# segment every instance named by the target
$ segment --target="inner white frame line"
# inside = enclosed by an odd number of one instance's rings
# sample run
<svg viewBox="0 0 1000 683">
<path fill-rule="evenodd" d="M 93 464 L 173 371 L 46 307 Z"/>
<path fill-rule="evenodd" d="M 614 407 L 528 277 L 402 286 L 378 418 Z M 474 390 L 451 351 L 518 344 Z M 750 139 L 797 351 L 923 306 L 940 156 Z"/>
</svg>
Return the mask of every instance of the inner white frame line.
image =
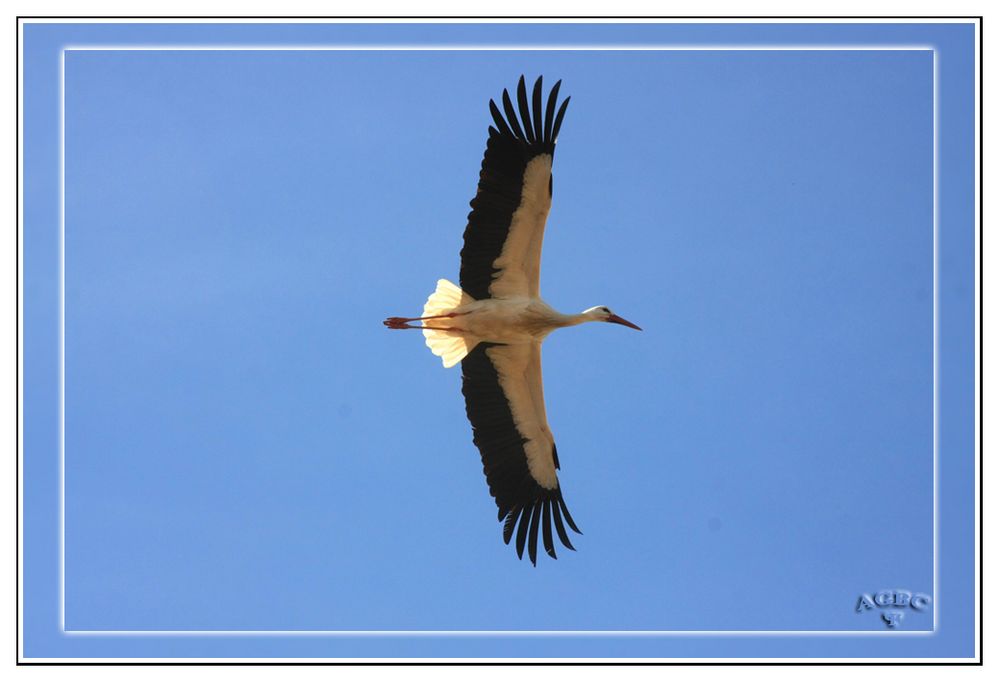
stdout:
<svg viewBox="0 0 1000 683">
<path fill-rule="evenodd" d="M 791 44 L 725 45 L 573 44 L 549 46 L 525 44 L 477 45 L 409 45 L 346 44 L 336 45 L 95 45 L 66 45 L 61 49 L 59 68 L 60 109 L 59 114 L 59 407 L 59 553 L 59 628 L 62 633 L 72 636 L 189 636 L 293 636 L 410 637 L 421 636 L 590 637 L 721 636 L 765 637 L 778 636 L 908 637 L 933 635 L 938 629 L 939 566 L 938 561 L 939 523 L 938 490 L 939 412 L 939 303 L 938 280 L 939 196 L 939 101 L 939 78 L 937 49 L 932 45 L 892 45 L 844 44 L 799 45 Z M 65 54 L 72 51 L 850 51 L 930 51 L 932 55 L 933 139 L 933 218 L 933 438 L 933 563 L 932 630 L 889 630 L 769 630 L 759 631 L 737 630 L 614 630 L 361 630 L 293 630 L 287 631 L 255 630 L 67 630 L 65 626 L 65 103 Z"/>
</svg>

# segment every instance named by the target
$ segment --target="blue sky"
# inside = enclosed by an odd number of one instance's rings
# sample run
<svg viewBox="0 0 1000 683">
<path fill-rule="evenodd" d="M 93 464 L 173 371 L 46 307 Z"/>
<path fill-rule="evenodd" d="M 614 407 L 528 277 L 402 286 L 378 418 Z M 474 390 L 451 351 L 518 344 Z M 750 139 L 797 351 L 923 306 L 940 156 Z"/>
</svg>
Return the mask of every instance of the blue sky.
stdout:
<svg viewBox="0 0 1000 683">
<path fill-rule="evenodd" d="M 891 587 L 933 593 L 933 109 L 931 51 L 646 51 L 278 52 L 74 51 L 66 55 L 65 339 L 66 627 L 72 630 L 886 630 L 877 615 L 854 612 L 858 594 Z M 604 304 L 643 327 L 591 326 L 556 332 L 542 351 L 548 414 L 559 448 L 565 498 L 584 534 L 554 562 L 543 556 L 534 568 L 504 545 L 465 415 L 458 369 L 444 370 L 416 334 L 390 333 L 379 322 L 388 315 L 416 315 L 439 276 L 457 280 L 458 253 L 490 121 L 487 103 L 522 75 L 562 81 L 572 99 L 559 141 L 542 272 L 542 295 L 563 312 Z M 930 614 L 910 612 L 906 629 L 930 629 Z M 260 38 L 291 39 L 295 32 L 255 27 Z M 205 26 L 170 35 L 204 41 Z"/>
</svg>

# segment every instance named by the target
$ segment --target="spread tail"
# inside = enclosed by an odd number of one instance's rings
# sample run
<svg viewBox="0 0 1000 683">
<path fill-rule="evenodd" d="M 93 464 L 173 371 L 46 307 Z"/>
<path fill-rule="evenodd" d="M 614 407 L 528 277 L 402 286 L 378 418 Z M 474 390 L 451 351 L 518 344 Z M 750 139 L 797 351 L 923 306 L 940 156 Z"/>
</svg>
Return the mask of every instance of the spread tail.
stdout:
<svg viewBox="0 0 1000 683">
<path fill-rule="evenodd" d="M 423 332 L 427 345 L 434 354 L 441 357 L 444 367 L 448 368 L 457 364 L 477 345 L 479 340 L 456 331 L 424 328 Z M 435 290 L 428 298 L 421 315 L 425 318 L 445 315 L 462 305 L 475 301 L 472 297 L 462 291 L 460 287 L 444 279 L 439 279 Z"/>
</svg>

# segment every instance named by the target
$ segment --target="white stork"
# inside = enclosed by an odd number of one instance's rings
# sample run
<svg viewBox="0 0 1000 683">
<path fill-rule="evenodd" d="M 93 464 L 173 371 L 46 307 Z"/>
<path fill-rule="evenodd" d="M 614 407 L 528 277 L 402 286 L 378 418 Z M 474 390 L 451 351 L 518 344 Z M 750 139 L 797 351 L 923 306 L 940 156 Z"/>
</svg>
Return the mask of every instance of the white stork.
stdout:
<svg viewBox="0 0 1000 683">
<path fill-rule="evenodd" d="M 564 502 L 555 470 L 560 469 L 554 439 L 546 419 L 541 372 L 541 343 L 552 330 L 588 322 L 610 322 L 641 329 L 601 305 L 571 316 L 557 312 L 539 297 L 539 273 L 544 227 L 551 203 L 551 171 L 555 145 L 569 98 L 556 110 L 560 81 L 550 91 L 543 114 L 541 76 L 534 84 L 530 109 L 523 75 L 516 90 L 520 121 L 506 89 L 502 99 L 506 119 L 492 99 L 489 107 L 496 127 L 490 127 L 476 195 L 472 202 L 461 255 L 460 287 L 442 278 L 428 299 L 420 318 L 388 318 L 383 323 L 391 329 L 423 329 L 427 344 L 448 368 L 462 361 L 463 392 L 474 441 L 480 452 L 490 492 L 498 505 L 504 540 L 508 545 L 517 528 L 516 545 L 518 557 L 523 557 L 526 540 L 530 561 L 535 565 L 539 526 L 547 554 L 556 559 L 552 524 L 564 546 L 573 550 L 562 519 L 580 534 Z"/>
</svg>

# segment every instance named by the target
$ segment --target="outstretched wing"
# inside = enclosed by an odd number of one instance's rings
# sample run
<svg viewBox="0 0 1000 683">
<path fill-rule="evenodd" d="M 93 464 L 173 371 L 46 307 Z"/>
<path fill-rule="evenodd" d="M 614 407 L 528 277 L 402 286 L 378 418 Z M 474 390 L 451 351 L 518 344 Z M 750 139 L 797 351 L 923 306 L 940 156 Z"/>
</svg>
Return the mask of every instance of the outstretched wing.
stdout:
<svg viewBox="0 0 1000 683">
<path fill-rule="evenodd" d="M 551 170 L 556 140 L 570 98 L 556 110 L 560 81 L 551 90 L 543 113 L 541 76 L 534 84 L 530 108 L 523 75 L 518 82 L 516 112 L 506 89 L 502 95 L 503 114 L 491 99 L 490 110 L 496 127 L 490 126 L 476 197 L 472 200 L 461 256 L 460 284 L 462 289 L 476 299 L 539 296 L 539 270 L 545 223 L 551 204 L 552 181 Z"/>
<path fill-rule="evenodd" d="M 539 343 L 505 345 L 481 343 L 462 361 L 463 389 L 468 417 L 473 427 L 473 441 L 480 451 L 489 489 L 498 506 L 498 519 L 504 521 L 503 532 L 504 541 L 509 544 L 516 528 L 516 546 L 518 557 L 522 557 L 526 542 L 531 563 L 536 562 L 538 533 L 541 526 L 544 550 L 552 557 L 556 557 L 552 534 L 553 525 L 564 547 L 572 549 L 563 521 L 580 534 L 563 500 L 556 473 L 559 466 L 554 440 L 546 419 L 542 382 Z"/>
</svg>

